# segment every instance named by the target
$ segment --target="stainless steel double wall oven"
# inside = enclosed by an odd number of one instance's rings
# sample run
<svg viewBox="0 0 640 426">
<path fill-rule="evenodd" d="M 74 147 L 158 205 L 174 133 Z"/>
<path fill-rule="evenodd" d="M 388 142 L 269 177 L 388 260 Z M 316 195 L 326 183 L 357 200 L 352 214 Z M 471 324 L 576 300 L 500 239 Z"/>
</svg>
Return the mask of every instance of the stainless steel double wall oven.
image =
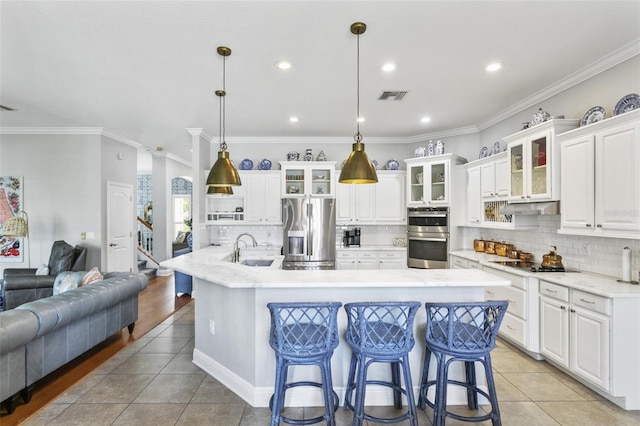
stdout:
<svg viewBox="0 0 640 426">
<path fill-rule="evenodd" d="M 448 207 L 409 207 L 407 211 L 407 235 L 408 245 L 407 258 L 408 267 L 431 269 L 448 269 L 449 236 L 449 211 Z"/>
</svg>

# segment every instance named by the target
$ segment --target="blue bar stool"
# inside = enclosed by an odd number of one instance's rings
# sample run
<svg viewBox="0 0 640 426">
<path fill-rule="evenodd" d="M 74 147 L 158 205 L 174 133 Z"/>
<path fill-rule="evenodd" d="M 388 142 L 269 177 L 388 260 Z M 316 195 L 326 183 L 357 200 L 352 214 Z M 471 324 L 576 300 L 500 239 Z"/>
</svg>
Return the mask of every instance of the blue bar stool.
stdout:
<svg viewBox="0 0 640 426">
<path fill-rule="evenodd" d="M 298 425 L 306 425 L 326 421 L 327 425 L 335 426 L 335 412 L 339 405 L 339 399 L 333 388 L 331 372 L 331 357 L 339 342 L 339 336 L 337 328 L 337 313 L 342 304 L 338 302 L 327 302 L 325 303 L 267 303 L 271 316 L 270 345 L 276 353 L 276 373 L 274 393 L 269 404 L 271 411 L 271 426 L 278 426 L 282 422 Z M 310 419 L 294 419 L 283 416 L 286 389 L 300 386 L 312 386 L 322 388 L 324 400 L 324 415 Z M 322 383 L 307 381 L 287 383 L 288 367 L 292 365 L 316 365 L 321 369 Z"/>
<path fill-rule="evenodd" d="M 490 352 L 494 349 L 497 334 L 508 305 L 508 301 L 491 301 L 489 302 L 442 303 L 426 303 L 426 347 L 418 405 L 423 410 L 427 404 L 434 409 L 433 426 L 444 426 L 446 417 L 469 422 L 479 422 L 491 419 L 493 426 L 501 425 L 500 415 L 492 370 Z M 469 408 L 478 409 L 477 397 L 478 393 L 487 398 L 491 406 L 491 411 L 485 415 L 474 417 L 458 415 L 447 411 L 447 384 L 462 386 L 466 388 Z M 448 379 L 448 367 L 455 361 L 465 362 L 465 382 Z M 488 393 L 478 388 L 476 384 L 475 362 L 482 362 L 485 371 Z M 428 380 L 429 365 L 432 352 L 437 360 L 437 380 Z M 435 402 L 427 400 L 428 388 L 435 384 Z"/>
<path fill-rule="evenodd" d="M 365 302 L 344 304 L 347 315 L 347 323 L 346 339 L 352 350 L 352 354 L 345 396 L 344 408 L 354 411 L 353 426 L 362 425 L 364 419 L 380 423 L 395 423 L 408 419 L 411 426 L 417 426 L 417 416 L 408 356 L 414 345 L 413 324 L 416 313 L 420 306 L 419 302 Z M 366 386 L 370 384 L 391 387 L 394 392 L 394 406 L 401 409 L 401 394 L 405 395 L 408 407 L 407 412 L 394 418 L 380 418 L 369 415 L 364 412 Z M 367 380 L 367 371 L 370 365 L 376 362 L 391 363 L 391 382 L 379 380 Z M 401 385 L 400 365 L 403 368 L 404 389 Z M 355 405 L 350 402 L 355 388 Z"/>
</svg>

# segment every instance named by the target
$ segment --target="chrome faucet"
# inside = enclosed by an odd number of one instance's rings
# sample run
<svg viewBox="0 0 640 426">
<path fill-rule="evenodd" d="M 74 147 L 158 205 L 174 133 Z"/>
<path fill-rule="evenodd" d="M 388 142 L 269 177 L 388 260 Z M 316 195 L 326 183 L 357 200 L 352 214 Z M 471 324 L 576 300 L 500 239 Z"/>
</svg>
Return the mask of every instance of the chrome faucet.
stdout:
<svg viewBox="0 0 640 426">
<path fill-rule="evenodd" d="M 257 242 L 255 238 L 252 234 L 248 233 L 240 233 L 236 238 L 233 248 L 234 249 L 233 254 L 233 262 L 238 262 L 240 257 L 240 251 L 239 246 L 240 238 L 244 236 L 247 236 L 251 238 L 253 247 L 257 247 Z M 246 242 L 245 245 L 246 247 Z"/>
</svg>

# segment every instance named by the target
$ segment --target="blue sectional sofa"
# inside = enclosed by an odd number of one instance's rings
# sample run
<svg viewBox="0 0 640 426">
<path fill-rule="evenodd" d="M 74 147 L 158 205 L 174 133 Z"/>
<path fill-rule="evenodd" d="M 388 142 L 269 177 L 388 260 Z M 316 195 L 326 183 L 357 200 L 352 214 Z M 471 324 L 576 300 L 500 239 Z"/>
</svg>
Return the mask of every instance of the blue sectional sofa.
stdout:
<svg viewBox="0 0 640 426">
<path fill-rule="evenodd" d="M 113 272 L 105 274 L 104 279 L 73 290 L 23 304 L 12 310 L 0 312 L 0 398 L 9 412 L 13 412 L 18 394 L 21 392 L 25 402 L 29 401 L 33 384 L 38 380 L 95 346 L 126 326 L 131 334 L 138 316 L 138 294 L 147 287 L 148 279 L 144 274 L 138 274 Z"/>
</svg>

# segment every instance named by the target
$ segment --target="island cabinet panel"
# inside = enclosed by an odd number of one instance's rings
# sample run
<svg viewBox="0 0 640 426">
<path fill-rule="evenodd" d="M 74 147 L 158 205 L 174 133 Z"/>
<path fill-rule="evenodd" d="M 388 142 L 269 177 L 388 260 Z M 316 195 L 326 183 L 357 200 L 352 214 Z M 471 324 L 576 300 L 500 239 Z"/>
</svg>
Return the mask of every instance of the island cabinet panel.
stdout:
<svg viewBox="0 0 640 426">
<path fill-rule="evenodd" d="M 624 238 L 640 239 L 640 166 L 640 111 L 634 111 L 610 118 L 561 135 L 558 140 L 560 145 L 562 181 L 561 186 L 561 228 L 559 233 Z"/>
</svg>

